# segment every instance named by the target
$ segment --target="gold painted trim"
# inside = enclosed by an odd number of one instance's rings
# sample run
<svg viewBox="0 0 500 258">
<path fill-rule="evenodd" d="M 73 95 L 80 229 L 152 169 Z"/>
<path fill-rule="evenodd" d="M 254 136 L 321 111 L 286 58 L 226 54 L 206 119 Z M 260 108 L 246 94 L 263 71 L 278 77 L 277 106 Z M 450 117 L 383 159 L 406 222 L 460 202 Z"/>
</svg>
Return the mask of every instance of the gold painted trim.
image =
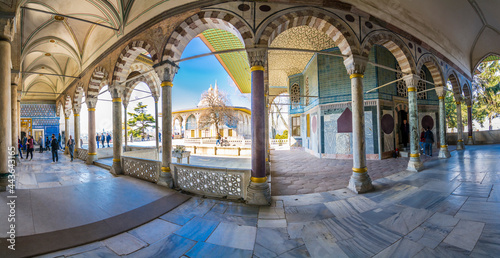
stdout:
<svg viewBox="0 0 500 258">
<path fill-rule="evenodd" d="M 363 173 L 367 172 L 367 167 L 361 168 L 354 168 L 353 166 L 352 170 L 353 172 L 358 173 Z"/>
<path fill-rule="evenodd" d="M 415 158 L 420 157 L 420 154 L 418 153 L 416 154 L 410 154 L 410 157 L 414 157 Z"/>
<path fill-rule="evenodd" d="M 122 102 L 122 99 L 120 98 L 113 98 L 112 102 Z"/>
<path fill-rule="evenodd" d="M 88 111 L 95 111 L 95 108 L 88 108 Z"/>
<path fill-rule="evenodd" d="M 113 159 L 113 162 L 120 162 L 120 159 Z"/>
<path fill-rule="evenodd" d="M 456 142 L 463 142 L 463 140 L 459 140 Z"/>
<path fill-rule="evenodd" d="M 456 104 L 457 105 L 461 104 L 461 102 L 457 101 Z"/>
<path fill-rule="evenodd" d="M 443 148 L 447 148 L 447 145 L 442 145 L 439 147 Z"/>
<path fill-rule="evenodd" d="M 267 177 L 251 177 L 251 181 L 255 183 L 263 183 L 267 182 Z"/>
<path fill-rule="evenodd" d="M 97 153 L 88 153 L 88 155 L 97 155 Z"/>
<path fill-rule="evenodd" d="M 74 114 L 75 118 L 77 116 L 80 116 L 80 114 Z"/>
<path fill-rule="evenodd" d="M 473 138 L 473 136 L 468 136 L 468 138 Z"/>
<path fill-rule="evenodd" d="M 439 96 L 438 99 L 441 100 L 446 98 L 443 96 Z"/>
<path fill-rule="evenodd" d="M 355 73 L 350 75 L 350 79 L 357 78 L 363 78 L 364 76 L 364 75 L 359 73 Z"/>
<path fill-rule="evenodd" d="M 168 86 L 173 87 L 173 83 L 169 81 L 164 81 L 161 83 L 161 87 Z"/>
<path fill-rule="evenodd" d="M 408 87 L 408 90 L 406 91 L 411 92 L 415 92 L 416 90 L 416 88 L 414 87 Z"/>
<path fill-rule="evenodd" d="M 65 117 L 65 119 L 71 119 L 69 117 Z"/>
<path fill-rule="evenodd" d="M 164 172 L 170 173 L 169 172 L 171 171 L 169 167 L 161 167 L 161 171 Z"/>
<path fill-rule="evenodd" d="M 265 71 L 265 68 L 263 66 L 257 65 L 256 66 L 252 66 L 250 70 L 251 72 L 256 71 Z"/>
</svg>

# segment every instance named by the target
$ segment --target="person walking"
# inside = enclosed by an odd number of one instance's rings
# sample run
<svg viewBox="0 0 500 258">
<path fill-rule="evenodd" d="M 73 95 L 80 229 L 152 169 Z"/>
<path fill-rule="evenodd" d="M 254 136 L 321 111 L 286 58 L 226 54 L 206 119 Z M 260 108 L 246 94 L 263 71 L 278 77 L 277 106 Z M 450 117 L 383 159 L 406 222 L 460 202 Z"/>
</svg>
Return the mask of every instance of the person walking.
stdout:
<svg viewBox="0 0 500 258">
<path fill-rule="evenodd" d="M 432 145 L 434 142 L 434 137 L 432 132 L 430 129 L 430 127 L 427 127 L 427 130 L 425 134 L 425 147 L 424 154 L 426 154 L 430 156 L 432 156 Z"/>
<path fill-rule="evenodd" d="M 407 147 L 407 145 L 409 137 L 409 123 L 408 125 L 406 118 L 404 121 L 403 119 L 403 124 L 401 124 L 401 128 L 400 126 L 402 136 L 402 140 L 405 150 Z"/>
<path fill-rule="evenodd" d="M 105 137 L 104 133 L 102 133 L 101 138 L 102 148 L 105 148 L 105 143 L 104 145 L 105 141 Z"/>
<path fill-rule="evenodd" d="M 216 139 L 217 137 L 216 144 L 217 145 L 221 144 L 221 137 L 220 133 L 217 133 L 217 136 Z"/>
<path fill-rule="evenodd" d="M 425 138 L 425 132 L 426 132 L 424 128 L 421 129 L 420 140 L 419 145 L 420 149 L 420 153 L 423 153 L 424 152 Z"/>
<path fill-rule="evenodd" d="M 80 138 L 80 148 L 83 148 L 83 140 L 84 139 Z"/>
<path fill-rule="evenodd" d="M 49 138 L 47 135 L 45 142 L 45 150 L 48 151 L 50 150 L 50 143 Z"/>
<path fill-rule="evenodd" d="M 34 142 L 34 140 L 32 136 L 30 135 L 28 140 L 27 143 L 28 144 L 27 149 L 27 154 L 26 159 L 28 159 L 30 153 L 31 153 L 31 157 L 30 162 L 33 158 Z"/>
<path fill-rule="evenodd" d="M 159 142 L 161 142 L 161 135 L 162 135 L 160 131 L 158 136 Z"/>
<path fill-rule="evenodd" d="M 27 152 L 27 141 L 28 139 L 26 135 L 22 140 L 22 145 L 23 149 L 25 152 L 26 154 Z"/>
<path fill-rule="evenodd" d="M 58 162 L 58 153 L 59 141 L 56 139 L 54 133 L 52 136 L 51 144 L 52 156 L 53 162 Z"/>
<path fill-rule="evenodd" d="M 100 137 L 97 133 L 96 138 L 97 148 L 99 148 Z"/>
<path fill-rule="evenodd" d="M 66 144 L 66 145 L 68 148 L 70 154 L 71 160 L 71 162 L 73 162 L 74 156 L 74 151 L 75 141 L 73 140 L 71 135 L 70 135 L 67 143 Z"/>
<path fill-rule="evenodd" d="M 111 140 L 111 137 L 109 133 L 108 133 L 106 137 L 106 140 L 108 148 L 111 146 L 109 144 Z"/>
<path fill-rule="evenodd" d="M 20 138 L 18 136 L 18 151 L 21 159 L 23 159 L 22 150 L 22 143 Z"/>
<path fill-rule="evenodd" d="M 40 154 L 41 153 L 43 153 L 43 138 L 41 135 L 39 138 L 40 151 L 39 149 Z"/>
<path fill-rule="evenodd" d="M 60 132 L 57 139 L 58 141 L 58 148 L 61 149 L 62 149 L 61 139 L 62 139 L 61 133 Z"/>
</svg>

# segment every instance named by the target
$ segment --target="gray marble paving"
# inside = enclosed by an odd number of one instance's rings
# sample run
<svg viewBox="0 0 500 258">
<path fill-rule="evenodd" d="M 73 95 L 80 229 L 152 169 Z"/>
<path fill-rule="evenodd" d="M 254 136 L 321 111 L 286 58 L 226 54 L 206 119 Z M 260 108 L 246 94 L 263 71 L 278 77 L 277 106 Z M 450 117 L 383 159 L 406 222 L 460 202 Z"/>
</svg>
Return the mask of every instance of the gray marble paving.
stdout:
<svg viewBox="0 0 500 258">
<path fill-rule="evenodd" d="M 500 174 L 496 169 L 499 165 L 500 145 L 486 146 L 467 146 L 466 150 L 452 153 L 452 158 L 445 160 L 429 160 L 424 171 L 418 173 L 405 171 L 374 181 L 375 191 L 357 196 L 346 189 L 320 193 L 273 197 L 271 206 L 261 207 L 250 206 L 240 203 L 194 197 L 161 217 L 126 233 L 130 237 L 122 242 L 130 244 L 116 247 L 109 243 L 109 239 L 76 249 L 53 254 L 87 257 L 103 256 L 160 257 L 350 257 L 497 257 L 500 251 L 500 196 L 499 190 Z M 78 188 L 76 195 L 93 189 Z M 111 201 L 109 205 L 118 211 L 121 207 Z M 155 196 L 153 191 L 143 194 L 147 196 Z M 105 207 L 106 203 L 98 202 L 100 207 Z M 116 187 L 116 192 L 121 193 L 121 189 Z"/>
</svg>

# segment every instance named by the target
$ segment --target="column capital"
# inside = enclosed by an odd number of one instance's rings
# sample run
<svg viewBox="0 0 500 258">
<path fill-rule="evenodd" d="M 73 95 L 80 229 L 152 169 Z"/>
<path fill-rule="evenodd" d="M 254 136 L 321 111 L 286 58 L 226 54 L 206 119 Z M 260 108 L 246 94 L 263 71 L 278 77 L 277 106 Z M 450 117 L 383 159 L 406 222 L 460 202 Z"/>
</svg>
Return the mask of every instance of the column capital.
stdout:
<svg viewBox="0 0 500 258">
<path fill-rule="evenodd" d="M 252 49 L 247 49 L 247 53 L 250 67 L 252 67 L 259 66 L 264 67 L 267 60 L 267 50 L 264 48 L 250 48 Z"/>
<path fill-rule="evenodd" d="M 118 82 L 114 82 L 108 89 L 110 93 L 112 98 L 121 98 L 123 93 L 125 89 L 125 86 L 123 86 Z"/>
<path fill-rule="evenodd" d="M 95 109 L 97 101 L 97 97 L 95 96 L 88 96 L 86 99 L 86 103 L 88 108 L 90 109 L 91 108 Z"/>
<path fill-rule="evenodd" d="M 17 90 L 17 101 L 20 102 L 22 97 L 22 91 L 21 90 Z"/>
<path fill-rule="evenodd" d="M 178 72 L 179 66 L 169 59 L 164 61 L 163 61 L 153 66 L 153 67 L 159 78 L 163 83 L 165 81 L 172 82 L 176 73 Z"/>
<path fill-rule="evenodd" d="M 352 75 L 357 74 L 363 75 L 368 61 L 368 58 L 361 56 L 356 55 L 352 55 L 345 59 L 344 60 L 344 64 L 347 70 L 348 74 L 352 76 Z"/>
<path fill-rule="evenodd" d="M 3 15 L 5 16 L 10 16 L 7 18 L 0 18 L 0 40 L 7 40 L 10 42 L 12 41 L 15 33 L 16 28 L 16 24 L 15 13 L 7 13 Z"/>
<path fill-rule="evenodd" d="M 407 85 L 408 91 L 411 91 L 410 88 L 414 88 L 415 89 L 421 77 L 415 74 L 409 74 L 404 76 L 403 75 L 403 79 Z"/>
<path fill-rule="evenodd" d="M 436 93 L 441 99 L 441 97 L 444 98 L 446 94 L 446 90 L 444 86 L 442 85 L 436 85 L 435 88 Z"/>
</svg>

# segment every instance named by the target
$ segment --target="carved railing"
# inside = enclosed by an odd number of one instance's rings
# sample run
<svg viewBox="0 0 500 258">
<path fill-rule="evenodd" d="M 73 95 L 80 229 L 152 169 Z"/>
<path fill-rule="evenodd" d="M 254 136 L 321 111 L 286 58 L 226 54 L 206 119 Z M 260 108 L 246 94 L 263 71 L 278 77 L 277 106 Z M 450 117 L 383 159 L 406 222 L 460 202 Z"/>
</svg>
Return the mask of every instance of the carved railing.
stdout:
<svg viewBox="0 0 500 258">
<path fill-rule="evenodd" d="M 270 145 L 288 145 L 288 141 L 289 143 L 288 139 L 270 139 Z"/>
<path fill-rule="evenodd" d="M 250 181 L 251 171 L 248 169 L 238 169 L 216 168 L 202 166 L 179 164 L 173 163 L 174 169 L 174 182 L 175 186 L 185 191 L 212 197 L 222 197 L 230 199 L 247 199 L 247 188 Z"/>
<path fill-rule="evenodd" d="M 138 158 L 122 156 L 122 160 L 123 170 L 124 174 L 148 181 L 156 183 L 158 181 L 161 165 L 160 161 Z"/>
<path fill-rule="evenodd" d="M 88 151 L 87 149 L 77 148 L 76 157 L 79 159 L 86 161 L 88 156 Z"/>
</svg>

